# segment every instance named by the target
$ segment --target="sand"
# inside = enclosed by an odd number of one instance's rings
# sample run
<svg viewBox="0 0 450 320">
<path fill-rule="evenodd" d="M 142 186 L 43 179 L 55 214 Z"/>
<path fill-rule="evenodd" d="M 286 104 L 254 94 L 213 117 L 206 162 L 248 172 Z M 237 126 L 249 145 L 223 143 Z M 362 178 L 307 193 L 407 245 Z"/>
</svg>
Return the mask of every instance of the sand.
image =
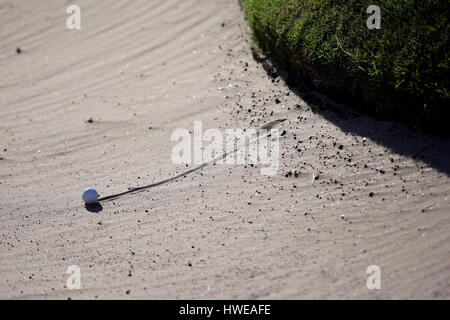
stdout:
<svg viewBox="0 0 450 320">
<path fill-rule="evenodd" d="M 81 9 L 81 30 L 67 30 L 66 23 L 68 1 L 0 1 L 0 299 L 241 299 L 450 299 L 450 205 L 449 201 L 450 143 L 446 139 L 415 132 L 395 123 L 374 120 L 335 104 L 313 91 L 305 94 L 288 89 L 282 77 L 270 78 L 261 64 L 252 58 L 250 32 L 236 0 L 76 1 Z M 171 135 L 177 127 L 193 131 L 195 121 L 202 121 L 204 129 L 255 128 L 278 119 L 288 119 L 274 127 L 284 133 L 280 140 L 280 166 L 277 176 L 260 175 L 261 165 L 212 165 L 160 185 L 104 202 L 99 210 L 87 210 L 80 198 L 84 188 L 94 187 L 103 197 L 174 177 L 197 166 L 173 164 Z M 81 271 L 81 290 L 66 288 L 68 266 L 77 265 Z M 373 264 L 381 269 L 381 289 L 367 289 L 367 268 Z"/>
</svg>

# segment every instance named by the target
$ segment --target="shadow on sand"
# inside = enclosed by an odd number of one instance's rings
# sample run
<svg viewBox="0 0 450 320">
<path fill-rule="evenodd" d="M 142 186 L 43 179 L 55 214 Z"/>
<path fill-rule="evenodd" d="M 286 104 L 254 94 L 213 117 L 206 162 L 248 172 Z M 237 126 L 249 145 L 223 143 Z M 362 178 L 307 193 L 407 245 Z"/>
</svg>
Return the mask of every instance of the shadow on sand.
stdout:
<svg viewBox="0 0 450 320">
<path fill-rule="evenodd" d="M 318 113 L 326 119 L 340 128 L 343 132 L 357 135 L 368 138 L 385 147 L 393 152 L 403 156 L 412 158 L 416 161 L 420 161 L 437 170 L 449 176 L 450 174 L 450 139 L 445 137 L 412 130 L 402 124 L 390 121 L 377 120 L 369 116 L 362 114 L 355 110 L 335 102 L 321 93 L 311 89 L 304 85 L 270 60 L 282 81 L 284 81 L 294 93 L 308 104 L 314 113 Z"/>
<path fill-rule="evenodd" d="M 85 204 L 85 208 L 90 212 L 98 213 L 99 212 L 103 210 L 103 208 L 101 204 L 100 203 L 97 203 L 93 204 Z"/>
</svg>

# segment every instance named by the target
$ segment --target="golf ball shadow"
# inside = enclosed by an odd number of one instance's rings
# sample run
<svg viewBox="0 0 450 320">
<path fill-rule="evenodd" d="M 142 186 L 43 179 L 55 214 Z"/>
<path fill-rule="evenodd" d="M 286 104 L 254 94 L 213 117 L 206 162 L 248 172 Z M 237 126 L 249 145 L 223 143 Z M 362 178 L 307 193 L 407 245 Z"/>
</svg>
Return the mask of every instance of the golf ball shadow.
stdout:
<svg viewBox="0 0 450 320">
<path fill-rule="evenodd" d="M 94 212 L 97 213 L 103 210 L 103 208 L 101 204 L 97 202 L 98 203 L 89 204 L 85 204 L 85 208 L 90 212 Z"/>
</svg>

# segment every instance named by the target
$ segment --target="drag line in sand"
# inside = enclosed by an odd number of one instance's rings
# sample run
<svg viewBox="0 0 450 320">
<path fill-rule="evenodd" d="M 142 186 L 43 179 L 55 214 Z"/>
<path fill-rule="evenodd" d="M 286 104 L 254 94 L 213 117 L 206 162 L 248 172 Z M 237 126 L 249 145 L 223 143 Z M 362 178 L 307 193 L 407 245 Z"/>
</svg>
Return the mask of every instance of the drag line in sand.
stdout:
<svg viewBox="0 0 450 320">
<path fill-rule="evenodd" d="M 218 162 L 219 160 L 223 160 L 237 152 L 240 149 L 236 146 L 235 149 L 229 152 L 226 152 L 219 156 L 215 157 L 215 158 L 196 167 L 179 174 L 173 177 L 144 186 L 136 187 L 124 192 L 111 195 L 103 197 L 98 199 L 98 202 L 110 201 L 118 198 L 125 195 L 135 193 L 143 190 L 162 185 L 188 175 L 204 168 Z M 260 136 L 259 133 L 256 139 L 249 141 L 248 145 L 254 144 L 263 138 L 270 137 L 271 135 L 271 129 L 276 125 L 285 121 L 287 119 L 276 119 L 278 120 L 273 120 L 257 129 L 257 131 L 261 130 L 261 129 L 270 131 Z"/>
</svg>

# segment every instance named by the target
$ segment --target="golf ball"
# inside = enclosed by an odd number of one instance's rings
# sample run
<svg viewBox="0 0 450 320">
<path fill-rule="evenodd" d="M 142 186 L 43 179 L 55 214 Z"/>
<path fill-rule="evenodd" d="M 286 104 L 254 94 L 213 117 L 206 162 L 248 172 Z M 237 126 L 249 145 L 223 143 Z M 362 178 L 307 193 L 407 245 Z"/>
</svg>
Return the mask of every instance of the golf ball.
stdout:
<svg viewBox="0 0 450 320">
<path fill-rule="evenodd" d="M 96 190 L 92 188 L 88 188 L 83 192 L 82 197 L 82 198 L 86 204 L 93 204 L 98 202 L 98 194 Z"/>
</svg>

